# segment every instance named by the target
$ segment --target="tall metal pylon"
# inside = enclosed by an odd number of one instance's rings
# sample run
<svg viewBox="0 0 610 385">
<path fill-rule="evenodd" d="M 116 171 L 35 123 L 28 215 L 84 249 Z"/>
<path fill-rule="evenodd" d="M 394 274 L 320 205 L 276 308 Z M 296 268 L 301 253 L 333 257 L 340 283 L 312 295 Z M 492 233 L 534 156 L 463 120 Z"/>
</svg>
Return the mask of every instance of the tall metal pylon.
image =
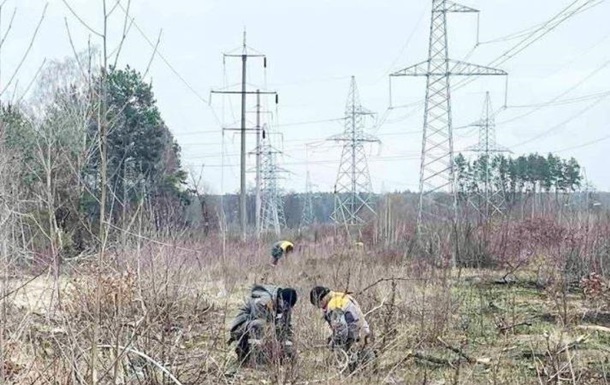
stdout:
<svg viewBox="0 0 610 385">
<path fill-rule="evenodd" d="M 279 237 L 282 228 L 286 226 L 283 203 L 279 185 L 280 174 L 288 171 L 278 166 L 277 161 L 277 156 L 280 152 L 271 145 L 270 140 L 270 135 L 266 130 L 266 126 L 263 126 L 263 133 L 262 144 L 260 150 L 262 167 L 261 171 L 262 187 L 262 231 L 265 232 L 273 231 Z"/>
<path fill-rule="evenodd" d="M 421 76 L 427 78 L 419 184 L 418 228 L 420 228 L 425 214 L 450 220 L 457 221 L 457 200 L 456 177 L 454 167 L 454 150 L 450 90 L 450 77 L 458 76 L 508 75 L 502 70 L 450 59 L 448 50 L 447 13 L 476 13 L 478 10 L 446 0 L 432 0 L 431 21 L 428 60 L 393 73 L 389 76 Z M 439 203 L 444 199 L 431 199 L 440 192 L 449 193 L 450 204 Z M 436 205 L 437 212 L 433 212 Z M 444 208 L 444 212 L 437 210 Z"/>
<path fill-rule="evenodd" d="M 255 177 L 255 229 L 257 238 L 261 236 L 262 222 L 262 151 L 262 146 L 263 128 L 261 124 L 261 113 L 271 113 L 271 111 L 263 111 L 261 103 L 261 91 L 257 89 L 256 120 L 256 125 L 254 129 L 256 134 L 256 148 L 248 154 L 254 154 L 256 158 L 256 164 L 254 169 Z M 276 92 L 267 92 L 267 94 L 274 94 L 276 98 L 276 105 L 277 107 L 278 95 Z"/>
<path fill-rule="evenodd" d="M 245 240 L 247 235 L 246 178 L 246 132 L 248 129 L 246 126 L 246 104 L 248 95 L 256 94 L 258 99 L 263 94 L 275 94 L 277 103 L 277 92 L 258 91 L 247 91 L 247 63 L 249 58 L 263 58 L 263 67 L 267 69 L 267 59 L 265 55 L 254 51 L 246 45 L 246 32 L 244 29 L 242 47 L 236 51 L 241 50 L 241 53 L 236 52 L 223 54 L 223 64 L 229 58 L 240 58 L 242 63 L 241 74 L 241 91 L 229 90 L 212 90 L 211 94 L 241 95 L 241 116 L 239 128 L 223 128 L 223 130 L 236 130 L 240 132 L 240 188 L 239 207 L 240 227 L 242 240 Z"/>
<path fill-rule="evenodd" d="M 496 136 L 495 115 L 492 108 L 491 98 L 489 92 L 486 93 L 481 120 L 471 125 L 479 128 L 479 139 L 477 144 L 466 150 L 480 154 L 478 161 L 482 168 L 479 169 L 482 174 L 483 181 L 483 185 L 477 189 L 475 200 L 469 198 L 470 203 L 478 210 L 483 218 L 486 219 L 495 214 L 502 214 L 502 210 L 505 200 L 503 189 L 496 188 L 493 183 L 491 174 L 492 168 L 493 155 L 498 153 L 511 152 L 508 148 L 498 145 L 496 141 Z"/>
<path fill-rule="evenodd" d="M 307 169 L 306 173 L 305 192 L 303 200 L 303 209 L 301 219 L 301 227 L 305 227 L 309 226 L 313 224 L 315 219 L 314 215 L 313 206 L 313 191 L 311 180 L 310 171 Z"/>
<path fill-rule="evenodd" d="M 364 144 L 368 142 L 380 142 L 378 138 L 364 132 L 365 117 L 375 114 L 361 106 L 355 77 L 352 76 L 345 112 L 345 129 L 343 133 L 329 138 L 330 141 L 343 142 L 343 147 L 341 161 L 334 190 L 335 200 L 334 210 L 331 216 L 334 222 L 346 225 L 356 225 L 364 222 L 366 213 L 375 215 L 375 211 L 372 205 L 372 188 Z"/>
</svg>

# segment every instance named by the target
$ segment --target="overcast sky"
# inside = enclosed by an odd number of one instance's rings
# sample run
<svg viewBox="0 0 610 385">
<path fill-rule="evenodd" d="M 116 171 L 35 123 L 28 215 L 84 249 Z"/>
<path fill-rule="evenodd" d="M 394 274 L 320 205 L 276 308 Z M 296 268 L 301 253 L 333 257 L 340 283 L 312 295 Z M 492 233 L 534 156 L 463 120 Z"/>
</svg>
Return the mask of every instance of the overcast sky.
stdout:
<svg viewBox="0 0 610 385">
<path fill-rule="evenodd" d="M 247 29 L 248 45 L 269 57 L 266 72 L 255 58 L 249 65 L 249 89 L 264 88 L 280 93 L 278 110 L 269 98 L 266 117 L 283 134 L 275 138 L 285 155 L 279 158 L 289 172 L 281 183 L 286 190 L 303 191 L 308 159 L 315 190 L 332 191 L 339 163 L 340 148 L 324 139 L 343 130 L 342 118 L 351 75 L 356 76 L 363 106 L 377 112 L 382 125 L 371 130 L 382 140 L 382 145 L 368 148 L 370 170 L 374 191 L 417 190 L 425 84 L 424 78 L 395 78 L 392 82 L 392 106 L 390 111 L 389 73 L 426 59 L 431 1 L 416 0 L 132 0 L 131 14 L 135 19 L 135 26 L 130 30 L 120 61 L 144 72 L 153 49 L 143 35 L 153 42 L 163 29 L 159 51 L 179 76 L 160 57 L 156 57 L 149 73 L 162 115 L 181 146 L 184 168 L 200 172 L 213 193 L 237 191 L 239 184 L 239 143 L 237 133 L 226 132 L 223 141 L 217 117 L 227 126 L 239 125 L 239 97 L 212 96 L 210 108 L 210 89 L 240 84 L 240 59 L 227 59 L 224 66 L 222 54 L 240 48 L 243 29 Z M 599 0 L 597 5 L 574 16 L 499 67 L 509 72 L 508 108 L 497 115 L 497 141 L 517 154 L 557 152 L 564 157 L 574 156 L 586 169 L 587 176 L 599 190 L 610 190 L 610 168 L 607 164 L 610 145 L 610 93 L 592 96 L 610 90 L 610 1 Z M 451 14 L 448 21 L 450 57 L 486 66 L 528 36 L 529 32 L 571 4 L 575 0 L 467 0 L 463 4 L 480 9 L 479 44 L 477 48 L 477 17 L 469 14 Z M 58 60 L 73 55 L 66 29 L 66 19 L 77 50 L 85 50 L 91 33 L 78 22 L 61 0 L 50 0 L 47 13 L 29 56 L 18 73 L 17 94 L 23 91 L 43 60 Z M 13 9 L 18 9 L 10 34 L 2 50 L 0 84 L 4 88 L 27 46 L 46 1 L 40 0 L 8 0 L 2 10 L 2 30 L 6 31 Z M 502 78 L 481 78 L 452 92 L 454 127 L 459 127 L 478 120 L 481 114 L 485 92 L 490 91 L 495 109 L 504 106 L 506 84 Z M 101 0 L 67 0 L 79 17 L 96 30 L 101 30 Z M 477 142 L 476 127 L 455 130 L 455 148 L 462 149 Z M 119 7 L 111 18 L 111 50 L 118 44 L 124 13 Z M 254 137 L 248 137 L 248 149 L 254 148 Z M 249 98 L 249 111 L 254 110 L 255 98 Z M 249 165 L 254 166 L 254 156 L 248 157 Z M 575 7 L 590 0 L 577 0 Z M 99 39 L 92 35 L 92 42 L 99 45 Z"/>
</svg>

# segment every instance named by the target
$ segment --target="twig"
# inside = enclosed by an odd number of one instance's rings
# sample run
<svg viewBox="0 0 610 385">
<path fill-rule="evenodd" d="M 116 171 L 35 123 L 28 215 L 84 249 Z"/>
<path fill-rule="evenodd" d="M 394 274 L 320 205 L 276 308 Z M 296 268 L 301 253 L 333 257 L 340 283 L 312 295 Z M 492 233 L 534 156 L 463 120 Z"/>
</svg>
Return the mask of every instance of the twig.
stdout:
<svg viewBox="0 0 610 385">
<path fill-rule="evenodd" d="M 510 330 L 519 326 L 530 326 L 532 325 L 530 321 L 526 321 L 522 322 L 511 325 L 500 326 L 499 329 L 500 333 L 505 333 Z"/>
<path fill-rule="evenodd" d="M 430 362 L 439 365 L 454 367 L 459 361 L 459 360 L 460 359 L 451 361 L 451 360 L 436 357 L 428 355 L 418 352 L 413 352 L 409 354 L 409 355 L 417 359 Z"/>
<path fill-rule="evenodd" d="M 152 64 L 156 55 L 157 55 L 159 44 L 160 46 L 161 38 L 163 30 L 160 30 L 159 33 L 156 43 L 154 47 L 153 52 L 145 70 L 142 77 L 147 76 L 147 75 L 150 70 Z"/>
<path fill-rule="evenodd" d="M 186 81 L 182 75 L 175 69 L 164 55 L 157 49 L 156 54 L 178 78 L 197 98 L 205 104 L 211 103 L 206 99 Z M 151 47 L 154 48 L 155 44 L 146 34 L 135 21 L 131 16 L 130 18 L 132 23 L 138 32 Z M 126 10 L 119 1 L 119 6 L 125 13 Z"/>
<path fill-rule="evenodd" d="M 374 308 L 370 310 L 365 314 L 364 315 L 365 318 L 369 316 L 372 313 L 382 308 L 385 304 L 385 299 L 383 299 L 381 303 L 381 304 Z"/>
<path fill-rule="evenodd" d="M 18 73 L 25 61 L 30 52 L 46 14 L 48 7 L 48 3 L 46 3 L 40 18 L 27 48 L 19 63 L 15 69 L 11 77 L 4 87 L 0 92 L 1 97 L 15 79 Z"/>
<path fill-rule="evenodd" d="M 88 77 L 87 73 L 84 69 L 77 52 L 74 43 L 70 30 L 68 22 L 66 17 L 65 16 L 64 21 L 64 22 L 66 30 L 72 51 L 73 51 L 74 57 L 78 66 L 82 76 L 85 81 L 88 81 Z M 89 55 L 91 55 L 90 53 L 89 51 Z"/>
<path fill-rule="evenodd" d="M 66 0 L 61 0 L 64 4 L 76 19 L 87 29 L 92 33 L 98 36 L 98 37 L 102 37 L 104 36 L 100 33 L 96 31 L 85 22 L 73 9 Z"/>
<path fill-rule="evenodd" d="M 576 347 L 580 344 L 587 340 L 587 338 L 590 336 L 586 335 L 585 336 L 581 336 L 576 339 L 576 340 L 571 342 L 563 347 L 558 351 L 557 350 L 556 354 L 560 354 L 565 351 Z"/>
<path fill-rule="evenodd" d="M 579 325 L 575 328 L 586 330 L 590 330 L 602 332 L 610 333 L 610 328 L 598 325 Z"/>
<path fill-rule="evenodd" d="M 474 359 L 468 355 L 461 349 L 450 345 L 446 342 L 440 337 L 437 337 L 437 339 L 440 343 L 444 345 L 444 347 L 458 354 L 462 357 L 466 359 L 469 363 L 475 363 L 477 360 Z"/>
<path fill-rule="evenodd" d="M 367 286 L 363 289 L 359 291 L 356 295 L 359 295 L 373 287 L 381 283 L 386 282 L 393 281 L 391 282 L 398 281 L 411 281 L 422 280 L 419 278 L 409 278 L 397 277 L 395 278 L 382 278 Z"/>
<path fill-rule="evenodd" d="M 116 52 L 115 57 L 113 68 L 116 68 L 118 61 L 121 52 L 129 30 L 134 21 L 133 18 L 130 18 L 129 13 L 131 4 L 131 0 L 127 0 L 127 5 L 124 11 L 125 15 L 124 20 L 122 33 L 120 42 Z M 109 14 L 111 14 L 120 4 L 120 0 L 117 0 L 117 2 Z M 128 21 L 131 20 L 128 25 Z"/>
<path fill-rule="evenodd" d="M 118 346 L 119 349 L 124 352 L 128 352 L 134 354 L 143 358 L 151 363 L 168 376 L 174 383 L 178 385 L 183 385 L 177 378 L 172 375 L 170 371 L 149 356 L 144 353 L 128 347 Z M 98 348 L 107 349 L 116 349 L 117 346 L 109 345 L 98 345 Z"/>
<path fill-rule="evenodd" d="M 44 273 L 48 271 L 43 270 L 38 274 L 34 276 L 30 279 L 21 285 L 5 294 L 1 297 L 0 296 L 0 301 L 1 301 L 13 294 L 17 292 L 28 285 L 36 279 L 43 275 Z"/>
<path fill-rule="evenodd" d="M 41 64 L 31 80 L 23 92 L 20 98 L 18 99 L 17 104 L 18 104 L 24 99 L 31 88 L 34 84 L 40 74 L 46 63 L 47 58 L 44 58 Z"/>
<path fill-rule="evenodd" d="M 17 9 L 18 8 L 15 8 L 12 15 L 7 29 L 5 33 L 0 42 L 0 49 L 3 47 L 7 37 L 8 37 L 9 33 L 12 28 L 13 22 L 16 15 Z M 0 7 L 1 9 L 4 5 L 3 3 Z"/>
<path fill-rule="evenodd" d="M 510 282 L 506 280 L 508 276 L 514 274 L 525 262 L 523 261 L 521 261 L 515 266 L 514 267 L 509 264 L 510 270 L 504 275 L 500 281 L 496 281 L 496 283 L 502 283 L 507 284 Z"/>
</svg>

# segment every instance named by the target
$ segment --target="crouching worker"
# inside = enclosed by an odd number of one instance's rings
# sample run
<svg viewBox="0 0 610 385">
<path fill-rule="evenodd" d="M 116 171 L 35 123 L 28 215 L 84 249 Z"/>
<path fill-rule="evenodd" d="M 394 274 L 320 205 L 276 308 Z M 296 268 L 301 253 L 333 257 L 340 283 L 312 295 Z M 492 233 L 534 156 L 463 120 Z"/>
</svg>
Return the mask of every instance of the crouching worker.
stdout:
<svg viewBox="0 0 610 385">
<path fill-rule="evenodd" d="M 370 328 L 360 307 L 356 300 L 350 295 L 346 293 L 331 291 L 328 287 L 316 286 L 310 291 L 310 302 L 315 306 L 323 310 L 324 318 L 328 324 L 331 330 L 331 335 L 327 341 L 331 349 L 341 349 L 348 353 L 349 361 L 349 370 L 354 371 L 358 365 L 368 362 L 375 358 L 374 352 L 369 346 L 372 335 Z"/>
<path fill-rule="evenodd" d="M 228 344 L 237 342 L 236 353 L 240 364 L 248 363 L 253 358 L 256 363 L 262 364 L 267 363 L 274 358 L 285 359 L 283 358 L 293 359 L 294 353 L 292 338 L 291 313 L 297 301 L 297 292 L 291 288 L 284 288 L 268 285 L 256 285 L 252 288 L 249 296 L 230 326 L 230 337 Z M 279 357 L 275 357 L 275 353 L 279 353 Z M 279 349 L 274 348 L 279 345 Z"/>
<path fill-rule="evenodd" d="M 286 256 L 291 253 L 294 249 L 294 244 L 291 242 L 283 240 L 275 243 L 272 248 L 271 252 L 272 256 L 272 265 L 276 265 L 281 258 Z"/>
</svg>

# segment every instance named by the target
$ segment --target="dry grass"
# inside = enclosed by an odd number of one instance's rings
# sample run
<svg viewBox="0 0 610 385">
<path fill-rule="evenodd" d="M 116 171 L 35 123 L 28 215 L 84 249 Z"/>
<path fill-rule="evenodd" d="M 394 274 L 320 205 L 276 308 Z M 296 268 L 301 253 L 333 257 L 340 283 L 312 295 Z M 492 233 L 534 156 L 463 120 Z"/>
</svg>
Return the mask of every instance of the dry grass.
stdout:
<svg viewBox="0 0 610 385">
<path fill-rule="evenodd" d="M 375 332 L 376 365 L 351 376 L 349 383 L 426 384 L 608 384 L 610 332 L 576 327 L 585 324 L 610 327 L 610 310 L 607 303 L 583 298 L 578 288 L 562 286 L 559 271 L 545 287 L 536 287 L 537 266 L 529 265 L 514 273 L 515 284 L 495 284 L 506 272 L 473 269 L 458 271 L 436 268 L 408 257 L 402 261 L 379 263 L 384 253 L 379 250 L 344 250 L 339 242 L 327 240 L 305 247 L 275 268 L 270 267 L 266 248 L 230 242 L 224 259 L 215 238 L 177 248 L 148 243 L 139 252 L 127 251 L 114 255 L 111 264 L 102 270 L 83 260 L 70 266 L 62 278 L 62 303 L 51 302 L 52 281 L 43 276 L 30 281 L 26 278 L 3 283 L 13 292 L 3 301 L 8 315 L 4 323 L 4 376 L 8 384 L 80 384 L 89 378 L 90 356 L 96 285 L 101 285 L 101 298 L 99 383 L 158 383 L 205 384 L 310 383 L 333 384 L 346 381 L 323 346 L 328 332 L 319 312 L 308 303 L 308 290 L 317 283 L 355 292 Z M 293 317 L 299 356 L 296 367 L 273 366 L 264 370 L 236 369 L 232 348 L 227 346 L 227 326 L 251 284 L 264 282 L 297 287 L 300 298 Z M 129 373 L 119 363 L 127 363 L 147 381 L 127 382 Z"/>
</svg>

